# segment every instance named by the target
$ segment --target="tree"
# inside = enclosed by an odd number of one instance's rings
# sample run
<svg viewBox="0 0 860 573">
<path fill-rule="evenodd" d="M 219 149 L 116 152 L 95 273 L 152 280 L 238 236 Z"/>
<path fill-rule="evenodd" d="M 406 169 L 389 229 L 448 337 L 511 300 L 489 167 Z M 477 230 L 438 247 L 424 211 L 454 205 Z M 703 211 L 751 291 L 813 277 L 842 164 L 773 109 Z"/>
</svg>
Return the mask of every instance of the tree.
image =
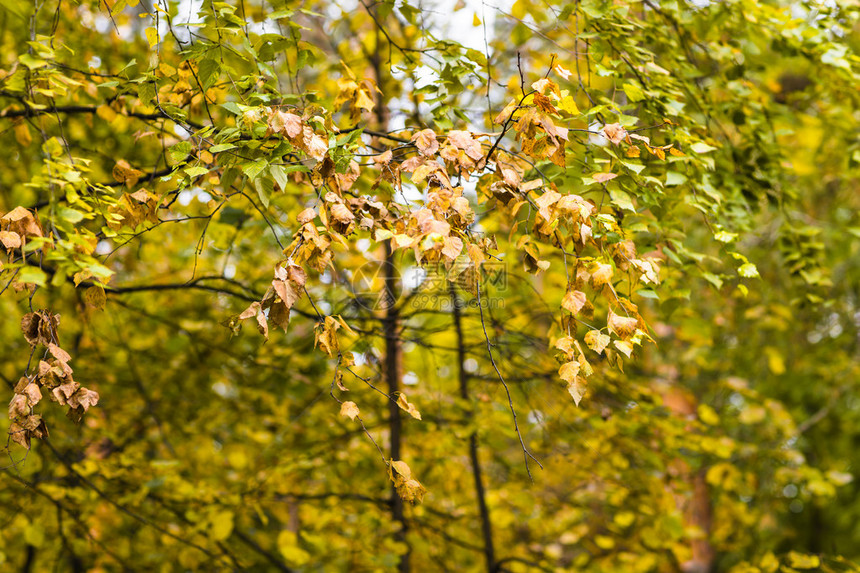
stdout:
<svg viewBox="0 0 860 573">
<path fill-rule="evenodd" d="M 3 499 L 9 517 L 0 537 L 0 559 L 23 570 L 277 570 L 696 571 L 857 570 L 856 400 L 860 346 L 856 112 L 858 98 L 857 5 L 794 2 L 514 2 L 510 7 L 457 3 L 452 21 L 471 23 L 476 42 L 451 40 L 442 11 L 400 2 L 296 3 L 283 0 L 115 2 L 10 0 L 3 5 L 0 122 L 9 157 L 0 176 L 1 305 L 4 310 L 2 374 L 11 400 Z"/>
</svg>

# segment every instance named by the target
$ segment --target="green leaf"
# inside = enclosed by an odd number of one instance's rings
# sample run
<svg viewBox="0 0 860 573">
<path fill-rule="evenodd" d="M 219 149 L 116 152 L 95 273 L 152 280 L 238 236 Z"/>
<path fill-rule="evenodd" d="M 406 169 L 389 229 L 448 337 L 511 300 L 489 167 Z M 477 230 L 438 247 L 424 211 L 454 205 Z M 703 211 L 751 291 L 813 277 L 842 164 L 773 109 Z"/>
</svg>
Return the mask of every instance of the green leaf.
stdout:
<svg viewBox="0 0 860 573">
<path fill-rule="evenodd" d="M 269 165 L 265 158 L 261 158 L 249 164 L 245 164 L 242 168 L 245 173 L 249 178 L 253 180 L 257 178 L 266 168 Z"/>
<path fill-rule="evenodd" d="M 168 156 L 172 163 L 177 163 L 185 160 L 192 151 L 192 147 L 191 142 L 183 141 L 174 145 L 168 149 Z"/>
<path fill-rule="evenodd" d="M 227 102 L 220 105 L 227 110 L 236 115 L 240 115 L 244 112 L 237 103 L 233 102 Z"/>
<path fill-rule="evenodd" d="M 60 206 L 57 210 L 58 217 L 70 223 L 77 223 L 84 219 L 84 214 L 79 211 L 66 207 Z"/>
<path fill-rule="evenodd" d="M 632 212 L 636 212 L 636 209 L 629 194 L 622 190 L 610 187 L 609 191 L 612 203 L 622 209 L 627 210 Z"/>
<path fill-rule="evenodd" d="M 209 169 L 201 166 L 192 166 L 194 167 L 189 167 L 184 170 L 191 178 L 196 177 L 204 175 L 209 173 Z"/>
<path fill-rule="evenodd" d="M 204 89 L 208 90 L 218 79 L 220 74 L 221 66 L 218 60 L 210 58 L 205 58 L 199 64 L 199 78 Z"/>
<path fill-rule="evenodd" d="M 287 173 L 281 165 L 269 165 L 269 172 L 277 183 L 281 190 L 286 190 L 288 183 Z"/>
<path fill-rule="evenodd" d="M 672 171 L 668 171 L 666 174 L 666 186 L 675 186 L 684 184 L 687 180 L 686 176 L 680 173 Z"/>
<path fill-rule="evenodd" d="M 46 66 L 48 62 L 44 59 L 33 56 L 29 54 L 23 54 L 19 56 L 18 61 L 26 67 L 31 70 L 37 69 Z"/>
<path fill-rule="evenodd" d="M 690 146 L 693 151 L 698 154 L 703 154 L 718 149 L 715 147 L 713 147 L 703 142 L 697 142 Z"/>
<path fill-rule="evenodd" d="M 624 92 L 627 96 L 630 102 L 635 102 L 642 101 L 646 97 L 641 87 L 636 84 L 630 83 L 625 83 L 622 88 Z"/>
<path fill-rule="evenodd" d="M 270 198 L 274 191 L 274 181 L 267 177 L 257 177 L 254 181 L 256 191 L 264 207 L 268 207 L 270 202 Z"/>
<path fill-rule="evenodd" d="M 209 148 L 210 153 L 216 153 L 228 150 L 237 148 L 236 144 L 230 143 L 223 143 L 217 144 Z"/>
<path fill-rule="evenodd" d="M 22 267 L 16 278 L 19 281 L 25 283 L 31 283 L 43 287 L 46 285 L 47 277 L 46 273 L 38 267 L 30 266 Z"/>
</svg>

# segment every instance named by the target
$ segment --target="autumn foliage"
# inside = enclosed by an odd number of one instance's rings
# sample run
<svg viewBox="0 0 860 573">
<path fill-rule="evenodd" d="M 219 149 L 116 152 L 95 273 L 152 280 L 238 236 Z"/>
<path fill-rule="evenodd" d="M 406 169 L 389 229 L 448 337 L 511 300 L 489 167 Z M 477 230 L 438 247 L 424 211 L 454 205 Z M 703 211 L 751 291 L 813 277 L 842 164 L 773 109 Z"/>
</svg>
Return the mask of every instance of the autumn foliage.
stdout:
<svg viewBox="0 0 860 573">
<path fill-rule="evenodd" d="M 854 481 L 860 425 L 854 391 L 860 378 L 860 203 L 858 199 L 858 7 L 853 3 L 588 1 L 423 6 L 407 2 L 245 0 L 238 2 L 8 0 L 0 10 L 0 135 L 6 150 L 0 175 L 0 298 L 3 342 L 0 372 L 10 397 L 3 498 L 8 518 L 0 536 L 0 564 L 22 570 L 541 571 L 855 571 L 860 560 L 860 510 Z"/>
</svg>

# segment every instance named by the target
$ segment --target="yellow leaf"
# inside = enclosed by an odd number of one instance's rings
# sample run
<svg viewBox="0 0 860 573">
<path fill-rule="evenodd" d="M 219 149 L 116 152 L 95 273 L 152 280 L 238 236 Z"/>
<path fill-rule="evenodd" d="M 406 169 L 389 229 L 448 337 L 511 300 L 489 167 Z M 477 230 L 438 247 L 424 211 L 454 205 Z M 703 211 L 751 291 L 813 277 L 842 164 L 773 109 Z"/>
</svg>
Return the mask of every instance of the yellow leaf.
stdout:
<svg viewBox="0 0 860 573">
<path fill-rule="evenodd" d="M 629 358 L 631 356 L 633 349 L 632 343 L 625 341 L 615 341 L 614 344 L 615 347 L 626 356 Z"/>
<path fill-rule="evenodd" d="M 581 367 L 578 361 L 570 361 L 561 366 L 558 372 L 561 379 L 571 384 L 575 382 Z"/>
<path fill-rule="evenodd" d="M 361 414 L 358 407 L 354 402 L 350 401 L 346 401 L 341 404 L 340 413 L 341 416 L 348 417 L 353 420 Z"/>
<path fill-rule="evenodd" d="M 315 346 L 317 346 L 330 357 L 334 357 L 338 353 L 339 347 L 336 332 L 340 327 L 340 323 L 331 316 L 327 316 L 323 323 L 317 323 L 315 330 Z"/>
<path fill-rule="evenodd" d="M 628 511 L 622 511 L 615 515 L 613 521 L 618 525 L 623 528 L 630 526 L 635 520 L 635 513 Z"/>
<path fill-rule="evenodd" d="M 609 282 L 614 274 L 614 270 L 610 264 L 598 263 L 597 268 L 592 273 L 592 280 L 595 287 L 600 286 Z"/>
<path fill-rule="evenodd" d="M 145 34 L 150 46 L 150 47 L 154 47 L 159 41 L 159 35 L 157 29 L 154 27 L 149 27 L 145 29 Z"/>
<path fill-rule="evenodd" d="M 391 479 L 396 483 L 398 479 L 411 479 L 411 470 L 406 462 L 399 460 L 394 460 L 390 462 L 389 472 Z"/>
<path fill-rule="evenodd" d="M 397 400 L 397 405 L 403 410 L 410 414 L 414 418 L 420 420 L 422 419 L 420 413 L 415 406 L 407 401 L 405 394 L 400 393 Z"/>
<path fill-rule="evenodd" d="M 790 567 L 801 569 L 817 569 L 820 565 L 820 558 L 816 555 L 801 554 L 797 552 L 791 551 L 788 556 L 788 562 Z"/>
<path fill-rule="evenodd" d="M 412 477 L 411 470 L 407 464 L 400 460 L 392 460 L 389 464 L 389 476 L 394 485 L 399 496 L 405 501 L 416 502 L 420 503 L 422 501 L 426 491 L 422 484 Z"/>
<path fill-rule="evenodd" d="M 638 319 L 634 317 L 623 317 L 616 314 L 610 309 L 608 316 L 607 323 L 610 331 L 614 333 L 623 339 L 625 339 L 632 335 L 636 330 L 638 323 Z"/>
<path fill-rule="evenodd" d="M 25 147 L 29 146 L 32 141 L 32 138 L 27 125 L 25 122 L 21 122 L 15 125 L 14 130 L 16 141 L 21 145 Z"/>
<path fill-rule="evenodd" d="M 355 106 L 356 108 L 363 109 L 367 111 L 373 111 L 375 104 L 371 97 L 363 90 L 360 89 L 356 91 Z"/>
<path fill-rule="evenodd" d="M 763 406 L 748 406 L 742 411 L 738 417 L 738 421 L 746 425 L 751 425 L 756 424 L 765 420 L 767 416 L 767 412 Z"/>
<path fill-rule="evenodd" d="M 375 233 L 375 240 L 381 242 L 390 239 L 395 235 L 391 231 L 384 229 L 377 229 Z"/>
<path fill-rule="evenodd" d="M 568 291 L 562 301 L 562 307 L 570 312 L 574 315 L 578 314 L 579 312 L 587 302 L 587 298 L 585 293 L 580 291 Z"/>
<path fill-rule="evenodd" d="M 578 376 L 573 382 L 568 385 L 568 391 L 571 395 L 574 400 L 575 404 L 578 406 L 584 396 L 586 389 L 586 385 L 584 379 Z"/>
<path fill-rule="evenodd" d="M 106 297 L 104 289 L 100 286 L 96 285 L 89 288 L 85 291 L 84 296 L 85 302 L 87 306 L 100 310 L 104 309 L 106 302 Z"/>
<path fill-rule="evenodd" d="M 710 425 L 715 426 L 719 424 L 720 420 L 718 415 L 713 408 L 705 404 L 700 404 L 697 409 L 699 419 L 704 423 Z"/>
<path fill-rule="evenodd" d="M 211 527 L 209 531 L 209 537 L 214 541 L 222 541 L 227 539 L 232 533 L 234 526 L 234 514 L 228 510 L 220 511 L 213 515 L 211 519 Z"/>
<path fill-rule="evenodd" d="M 598 330 L 592 330 L 585 334 L 584 341 L 588 347 L 599 354 L 601 354 L 606 347 L 611 342 L 610 336 L 607 335 Z"/>
<path fill-rule="evenodd" d="M 765 347 L 765 353 L 767 357 L 768 367 L 771 372 L 775 375 L 781 375 L 786 372 L 786 368 L 783 357 L 777 349 L 773 347 Z"/>
<path fill-rule="evenodd" d="M 279 534 L 277 540 L 278 549 L 288 565 L 295 567 L 300 567 L 308 562 L 311 558 L 310 554 L 298 546 L 298 537 L 296 533 L 288 530 L 282 530 Z"/>
<path fill-rule="evenodd" d="M 482 23 L 476 13 L 474 15 L 473 13 L 473 18 L 472 25 L 475 27 L 481 26 Z"/>
<path fill-rule="evenodd" d="M 96 110 L 96 115 L 100 118 L 108 122 L 112 122 L 116 118 L 117 114 L 108 104 L 103 104 L 98 106 Z"/>
<path fill-rule="evenodd" d="M 579 115 L 580 111 L 577 106 L 573 97 L 569 95 L 562 98 L 559 103 L 558 107 L 562 110 L 571 115 Z"/>
</svg>

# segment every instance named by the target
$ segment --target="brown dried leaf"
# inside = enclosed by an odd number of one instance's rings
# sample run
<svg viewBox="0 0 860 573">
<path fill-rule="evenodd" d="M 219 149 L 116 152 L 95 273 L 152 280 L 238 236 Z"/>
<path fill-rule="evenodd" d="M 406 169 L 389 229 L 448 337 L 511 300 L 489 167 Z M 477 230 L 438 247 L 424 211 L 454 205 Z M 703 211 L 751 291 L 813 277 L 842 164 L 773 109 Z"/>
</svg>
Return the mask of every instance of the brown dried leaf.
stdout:
<svg viewBox="0 0 860 573">
<path fill-rule="evenodd" d="M 30 432 L 28 431 L 15 421 L 10 426 L 8 433 L 11 439 L 16 443 L 29 450 L 30 448 Z"/>
<path fill-rule="evenodd" d="M 592 179 L 599 183 L 604 183 L 617 177 L 618 175 L 614 173 L 606 173 L 602 172 L 602 173 L 593 174 Z"/>
<path fill-rule="evenodd" d="M 48 347 L 50 354 L 62 362 L 68 362 L 71 360 L 71 356 L 64 350 L 58 346 L 52 343 L 49 343 Z"/>
<path fill-rule="evenodd" d="M 276 110 L 269 116 L 268 126 L 273 132 L 285 135 L 289 138 L 294 138 L 302 132 L 302 121 L 300 117 L 292 113 Z"/>
<path fill-rule="evenodd" d="M 59 324 L 59 315 L 54 315 L 47 311 L 40 311 L 33 313 L 27 313 L 22 317 L 21 328 L 25 338 L 32 347 L 38 344 L 47 346 L 53 342 L 56 338 L 56 330 Z"/>
<path fill-rule="evenodd" d="M 260 302 L 255 301 L 249 305 L 249 307 L 244 310 L 238 317 L 240 320 L 244 320 L 256 315 L 260 310 L 261 307 Z"/>
<path fill-rule="evenodd" d="M 38 384 L 34 383 L 30 383 L 24 388 L 23 395 L 27 397 L 28 402 L 30 406 L 34 406 L 40 402 L 42 398 L 41 390 Z"/>
<path fill-rule="evenodd" d="M 620 144 L 628 135 L 626 130 L 619 123 L 607 124 L 603 129 L 603 132 L 608 139 L 614 144 Z"/>
<path fill-rule="evenodd" d="M 340 203 L 336 203 L 330 206 L 330 210 L 333 217 L 340 223 L 347 224 L 355 220 L 355 216 L 344 204 Z"/>
<path fill-rule="evenodd" d="M 373 162 L 378 165 L 386 165 L 390 163 L 393 157 L 392 149 L 389 149 L 384 152 L 378 155 L 373 157 Z"/>
<path fill-rule="evenodd" d="M 52 398 L 61 405 L 66 405 L 70 397 L 76 393 L 80 386 L 77 382 L 69 381 L 54 388 L 51 392 Z"/>
<path fill-rule="evenodd" d="M 448 133 L 447 138 L 448 142 L 461 150 L 465 151 L 466 155 L 475 160 L 483 158 L 483 153 L 480 142 L 474 139 L 470 132 L 462 130 L 453 130 Z"/>
<path fill-rule="evenodd" d="M 276 279 L 271 282 L 274 290 L 284 303 L 289 310 L 301 296 L 301 292 L 295 287 L 291 281 L 287 281 Z"/>
<path fill-rule="evenodd" d="M 74 408 L 82 408 L 85 413 L 91 407 L 97 405 L 99 398 L 99 394 L 96 392 L 82 387 L 68 399 L 68 404 Z"/>
<path fill-rule="evenodd" d="M 343 384 L 343 375 L 342 371 L 338 368 L 335 375 L 335 381 L 337 386 L 340 390 L 345 392 L 350 390 Z"/>
<path fill-rule="evenodd" d="M 328 150 L 328 143 L 323 137 L 317 134 L 308 126 L 304 126 L 303 131 L 303 144 L 305 149 L 310 156 L 318 160 L 324 159 Z"/>
<path fill-rule="evenodd" d="M 122 183 L 130 187 L 132 187 L 136 185 L 140 177 L 145 173 L 130 166 L 130 165 L 127 161 L 120 159 L 116 163 L 112 171 L 112 175 L 117 182 Z"/>
<path fill-rule="evenodd" d="M 261 311 L 256 314 L 257 326 L 260 333 L 268 340 L 268 326 L 267 319 L 264 313 Z"/>
<path fill-rule="evenodd" d="M 268 318 L 276 326 L 287 332 L 289 324 L 290 310 L 283 302 L 274 302 L 270 308 Z"/>
<path fill-rule="evenodd" d="M 421 155 L 428 157 L 435 155 L 439 148 L 439 144 L 434 131 L 430 129 L 425 129 L 414 134 L 411 139 L 411 142 L 415 144 Z"/>
<path fill-rule="evenodd" d="M 12 231 L 0 231 L 0 243 L 7 249 L 11 249 L 20 248 L 22 244 L 21 236 L 17 233 Z"/>
<path fill-rule="evenodd" d="M 307 279 L 307 275 L 304 269 L 298 266 L 294 265 L 287 266 L 287 271 L 288 279 L 293 282 L 297 285 L 301 287 L 305 285 Z"/>
<path fill-rule="evenodd" d="M 26 416 L 29 412 L 29 406 L 27 396 L 20 394 L 15 394 L 9 403 L 8 412 L 10 420 L 20 416 Z"/>
<path fill-rule="evenodd" d="M 516 110 L 518 106 L 518 100 L 512 99 L 500 113 L 493 120 L 494 124 L 502 124 L 506 122 L 512 115 Z"/>
</svg>

